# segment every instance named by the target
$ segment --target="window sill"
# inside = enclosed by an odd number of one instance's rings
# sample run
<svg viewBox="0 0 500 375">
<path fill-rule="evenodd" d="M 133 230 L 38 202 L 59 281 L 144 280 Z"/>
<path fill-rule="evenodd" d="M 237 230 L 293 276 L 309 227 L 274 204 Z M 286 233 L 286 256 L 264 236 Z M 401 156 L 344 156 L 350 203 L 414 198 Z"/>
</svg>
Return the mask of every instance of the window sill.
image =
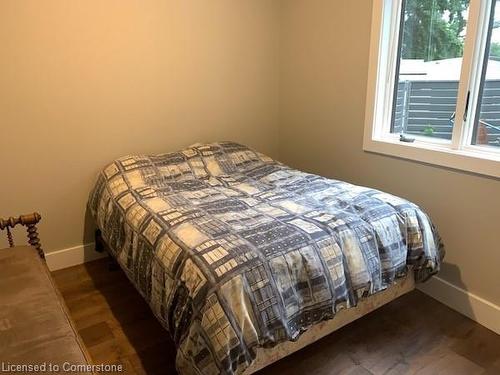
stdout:
<svg viewBox="0 0 500 375">
<path fill-rule="evenodd" d="M 382 139 L 365 139 L 363 146 L 364 151 L 397 157 L 450 168 L 493 177 L 500 178 L 500 153 L 482 151 L 476 146 L 471 146 L 466 149 L 454 150 L 446 144 L 425 142 L 417 139 L 412 143 L 405 143 L 393 138 L 386 138 Z"/>
</svg>

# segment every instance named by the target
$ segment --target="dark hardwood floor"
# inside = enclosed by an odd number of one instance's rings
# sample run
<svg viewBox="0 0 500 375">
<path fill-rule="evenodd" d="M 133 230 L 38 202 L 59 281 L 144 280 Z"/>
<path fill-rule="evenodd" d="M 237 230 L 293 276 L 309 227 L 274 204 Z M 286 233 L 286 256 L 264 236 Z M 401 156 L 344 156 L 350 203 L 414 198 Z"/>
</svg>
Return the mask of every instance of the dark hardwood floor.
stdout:
<svg viewBox="0 0 500 375">
<path fill-rule="evenodd" d="M 500 336 L 466 318 L 418 291 L 414 291 L 262 371 L 258 375 L 285 374 L 448 374 L 454 375 L 500 374 Z M 175 374 L 175 349 L 167 334 L 156 320 L 143 300 L 121 271 L 108 271 L 106 260 L 100 260 L 54 272 L 53 275 L 79 332 L 95 363 L 122 363 L 127 374 Z"/>
</svg>

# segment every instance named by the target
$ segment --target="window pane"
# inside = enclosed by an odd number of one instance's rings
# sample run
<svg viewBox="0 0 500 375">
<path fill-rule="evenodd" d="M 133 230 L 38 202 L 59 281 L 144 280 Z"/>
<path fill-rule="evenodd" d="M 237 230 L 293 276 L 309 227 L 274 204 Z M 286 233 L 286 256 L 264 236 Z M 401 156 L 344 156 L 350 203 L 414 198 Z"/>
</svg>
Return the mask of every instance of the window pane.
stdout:
<svg viewBox="0 0 500 375">
<path fill-rule="evenodd" d="M 484 78 L 482 82 L 478 110 L 475 120 L 474 132 L 472 139 L 472 144 L 482 145 L 488 147 L 492 146 L 500 149 L 500 1 L 497 0 L 494 5 L 488 40 L 488 47 L 483 74 Z"/>
<path fill-rule="evenodd" d="M 457 100 L 458 87 L 461 71 L 469 5 L 469 0 L 404 0 L 403 4 L 402 17 L 402 29 L 399 52 L 391 132 L 451 140 Z"/>
</svg>

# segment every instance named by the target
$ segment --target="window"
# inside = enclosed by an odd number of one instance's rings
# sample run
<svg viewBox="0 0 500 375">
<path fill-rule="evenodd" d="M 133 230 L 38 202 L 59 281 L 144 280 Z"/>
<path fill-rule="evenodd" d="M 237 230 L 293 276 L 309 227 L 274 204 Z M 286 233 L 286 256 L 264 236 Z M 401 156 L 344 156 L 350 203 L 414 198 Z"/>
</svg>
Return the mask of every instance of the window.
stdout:
<svg viewBox="0 0 500 375">
<path fill-rule="evenodd" d="M 474 127 L 472 143 L 476 145 L 491 146 L 500 148 L 500 1 L 497 0 L 493 9 L 488 30 L 487 42 L 485 50 L 486 56 L 483 64 L 478 101 L 478 108 L 474 122 Z"/>
<path fill-rule="evenodd" d="M 470 171 L 500 178 L 500 0 L 374 0 L 364 143 L 364 150 Z"/>
</svg>

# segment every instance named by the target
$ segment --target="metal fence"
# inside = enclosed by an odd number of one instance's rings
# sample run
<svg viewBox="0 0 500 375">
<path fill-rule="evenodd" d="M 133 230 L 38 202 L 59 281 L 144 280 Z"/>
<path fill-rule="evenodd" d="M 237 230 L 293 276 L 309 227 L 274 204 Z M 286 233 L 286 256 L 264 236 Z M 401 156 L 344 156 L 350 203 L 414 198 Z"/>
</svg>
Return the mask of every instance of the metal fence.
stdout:
<svg viewBox="0 0 500 375">
<path fill-rule="evenodd" d="M 447 139 L 451 139 L 453 123 L 453 118 L 457 100 L 458 86 L 458 81 L 399 81 L 394 119 L 393 131 L 397 133 L 403 132 L 407 134 L 424 135 Z M 487 80 L 485 84 L 482 101 L 480 120 L 487 133 L 488 144 L 500 146 L 500 80 Z"/>
</svg>

